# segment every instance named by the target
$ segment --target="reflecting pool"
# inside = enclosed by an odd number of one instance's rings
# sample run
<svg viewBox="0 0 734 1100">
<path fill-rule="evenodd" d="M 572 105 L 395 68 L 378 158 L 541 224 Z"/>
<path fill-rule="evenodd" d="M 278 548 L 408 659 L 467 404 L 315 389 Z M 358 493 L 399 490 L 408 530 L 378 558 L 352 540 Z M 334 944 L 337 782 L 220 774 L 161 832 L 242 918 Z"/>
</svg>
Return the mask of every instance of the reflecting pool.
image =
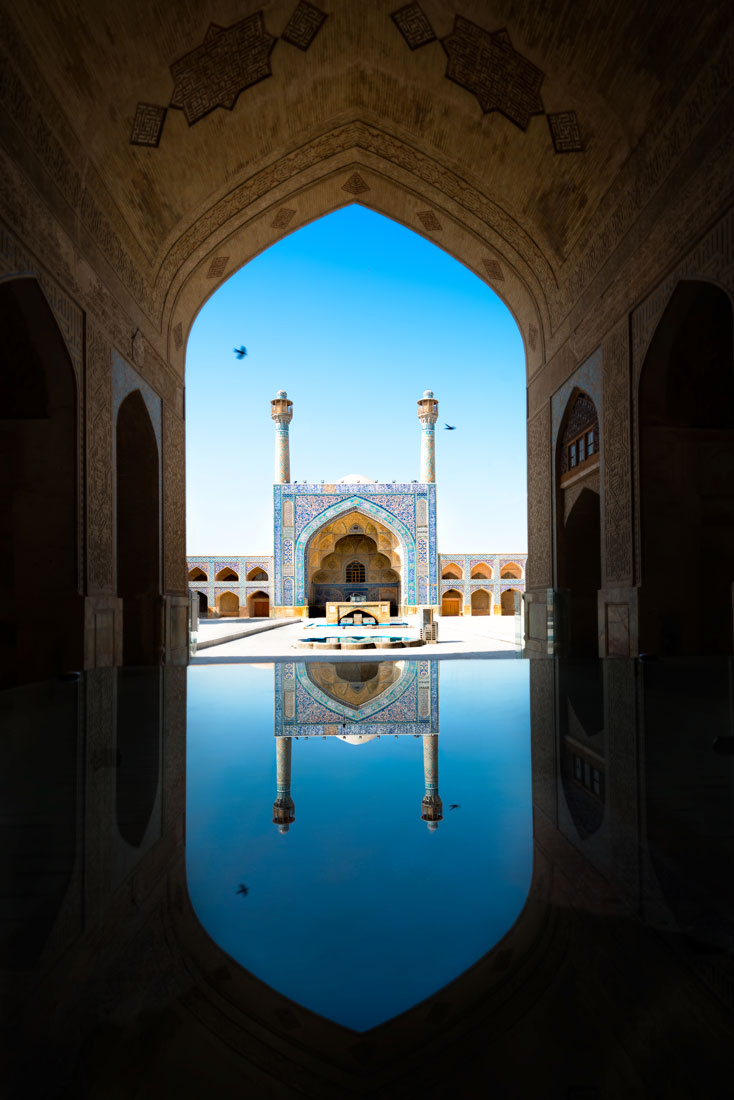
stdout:
<svg viewBox="0 0 734 1100">
<path fill-rule="evenodd" d="M 299 1004 L 352 1029 L 363 1031 L 403 1012 L 454 979 L 498 943 L 514 924 L 527 898 L 532 870 L 532 833 L 528 667 L 527 662 L 343 661 L 190 667 L 188 681 L 186 863 L 189 894 L 200 922 L 218 945 L 250 972 Z"/>
</svg>

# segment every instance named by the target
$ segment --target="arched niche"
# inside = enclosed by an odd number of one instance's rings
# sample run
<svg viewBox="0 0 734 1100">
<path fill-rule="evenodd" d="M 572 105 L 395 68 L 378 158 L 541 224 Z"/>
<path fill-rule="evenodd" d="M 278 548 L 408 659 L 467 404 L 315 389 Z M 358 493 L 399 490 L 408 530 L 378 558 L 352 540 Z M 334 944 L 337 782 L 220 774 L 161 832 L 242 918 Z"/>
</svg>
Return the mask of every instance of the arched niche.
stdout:
<svg viewBox="0 0 734 1100">
<path fill-rule="evenodd" d="M 473 580 L 480 580 L 482 579 L 491 580 L 493 576 L 493 571 L 491 566 L 485 562 L 479 562 L 472 566 L 470 577 Z"/>
<path fill-rule="evenodd" d="M 641 545 L 639 650 L 667 654 L 731 654 L 733 637 L 731 585 L 734 580 L 734 370 L 732 305 L 728 295 L 714 284 L 698 281 L 679 282 L 657 327 L 643 363 L 639 384 L 639 472 Z M 680 603 L 681 569 L 702 569 L 706 584 Z"/>
<path fill-rule="evenodd" d="M 123 602 L 123 664 L 128 665 L 151 665 L 159 662 L 162 630 L 160 613 L 159 457 L 155 434 L 145 403 L 139 390 L 133 390 L 122 403 L 117 417 L 116 434 L 116 513 L 117 591 Z"/>
<path fill-rule="evenodd" d="M 239 582 L 239 576 L 237 572 L 230 567 L 224 567 L 215 574 L 215 581 L 220 582 Z"/>
<path fill-rule="evenodd" d="M 269 581 L 269 576 L 266 570 L 259 566 L 255 566 L 246 573 L 246 581 L 251 582 L 258 582 L 263 583 Z"/>
<path fill-rule="evenodd" d="M 189 570 L 188 577 L 189 582 L 205 581 L 208 580 L 208 575 L 200 566 L 194 566 Z"/>
<path fill-rule="evenodd" d="M 470 599 L 472 616 L 484 616 L 491 615 L 492 611 L 492 595 L 486 588 L 479 588 L 472 591 Z"/>
<path fill-rule="evenodd" d="M 521 580 L 523 576 L 523 571 L 522 567 L 519 563 L 509 562 L 502 565 L 500 572 L 500 579 L 504 580 L 513 579 Z"/>
<path fill-rule="evenodd" d="M 464 575 L 463 569 L 455 563 L 444 564 L 442 568 L 441 579 L 446 580 L 462 580 Z"/>
<path fill-rule="evenodd" d="M 237 595 L 229 591 L 225 591 L 218 594 L 216 598 L 216 607 L 221 617 L 237 617 L 239 614 L 239 599 Z"/>
<path fill-rule="evenodd" d="M 561 423 L 556 451 L 557 583 L 565 595 L 565 635 L 561 640 L 568 655 L 575 657 L 592 657 L 598 655 L 598 593 L 601 586 L 601 531 L 599 415 L 593 399 L 583 391 L 575 389 L 570 397 Z"/>
<path fill-rule="evenodd" d="M 77 457 L 77 384 L 72 363 L 53 313 L 36 279 L 27 278 L 0 282 L 0 335 L 3 341 L 0 362 L 0 467 L 3 471 L 0 499 L 0 574 L 4 580 L 0 597 L 0 685 L 4 686 L 42 679 L 64 670 L 82 667 L 83 600 L 80 592 Z M 28 578 L 49 577 L 53 597 L 45 598 Z"/>
<path fill-rule="evenodd" d="M 519 590 L 511 588 L 502 592 L 500 598 L 500 610 L 502 616 L 514 616 L 516 612 L 516 597 L 520 595 Z"/>
</svg>

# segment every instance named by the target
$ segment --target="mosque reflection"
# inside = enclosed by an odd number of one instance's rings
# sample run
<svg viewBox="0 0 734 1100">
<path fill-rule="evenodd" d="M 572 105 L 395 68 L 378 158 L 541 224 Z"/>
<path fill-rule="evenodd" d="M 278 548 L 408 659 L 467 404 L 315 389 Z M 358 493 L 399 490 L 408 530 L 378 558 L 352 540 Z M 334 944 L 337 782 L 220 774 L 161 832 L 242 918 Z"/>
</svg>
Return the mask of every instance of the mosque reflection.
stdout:
<svg viewBox="0 0 734 1100">
<path fill-rule="evenodd" d="M 291 792 L 292 776 L 292 740 L 304 737 L 335 737 L 346 743 L 357 746 L 385 736 L 422 738 L 424 782 L 425 791 L 421 806 L 421 818 L 433 832 L 444 815 L 438 785 L 439 661 L 429 661 L 312 662 L 277 664 L 274 673 L 277 794 L 273 807 L 273 821 L 284 834 L 295 820 L 295 807 Z"/>
<path fill-rule="evenodd" d="M 306 663 L 255 669 L 239 667 L 90 672 L 76 683 L 56 681 L 0 694 L 0 768 L 5 862 L 0 936 L 7 1095 L 90 1096 L 200 1096 L 204 1073 L 210 1095 L 238 1095 L 249 1082 L 252 1094 L 325 1096 L 386 1095 L 384 1081 L 410 1096 L 438 1087 L 462 1096 L 490 1081 L 500 1096 L 557 1095 L 719 1097 L 734 1068 L 730 1029 L 734 998 L 734 839 L 732 669 L 730 661 L 442 662 L 440 735 L 438 662 Z M 353 799 L 371 836 L 401 799 L 406 810 L 384 851 L 407 879 L 410 866 L 392 847 L 410 834 L 433 857 L 455 828 L 463 854 L 484 856 L 489 835 L 477 828 L 514 768 L 501 758 L 477 778 L 482 802 L 469 828 L 470 798 L 429 836 L 420 821 L 439 822 L 438 745 L 444 803 L 455 797 L 450 744 L 460 736 L 491 742 L 499 706 L 514 721 L 509 677 L 524 669 L 532 759 L 532 882 L 516 922 L 473 965 L 374 1030 L 339 1026 L 309 1008 L 309 990 L 284 996 L 276 984 L 259 979 L 200 922 L 186 865 L 187 852 L 218 805 L 205 790 L 213 771 L 224 776 L 214 794 L 231 803 L 228 831 L 204 836 L 200 865 L 215 872 L 223 835 L 233 854 L 226 867 L 227 918 L 245 945 L 267 944 L 293 969 L 289 943 L 302 933 L 314 880 L 304 844 L 335 862 L 335 838 L 358 858 L 357 834 L 346 831 L 345 809 Z M 366 890 L 349 908 L 337 888 L 321 918 L 325 958 L 342 943 L 364 959 L 369 942 L 355 921 L 364 910 L 377 939 L 401 920 L 417 936 L 421 922 Z M 431 936 L 425 965 L 442 955 L 441 930 L 460 941 L 471 902 L 421 870 L 404 888 L 408 900 L 422 876 L 429 882 L 420 907 Z M 222 698 L 247 699 L 262 756 L 231 771 L 221 745 L 242 738 L 242 706 L 230 724 Z M 348 762 L 346 778 L 327 793 L 318 780 L 327 755 Z M 395 784 L 383 795 L 370 778 L 354 786 L 381 752 L 385 783 L 396 769 Z M 216 878 L 204 879 L 202 896 L 223 907 Z M 400 981 L 400 961 L 379 971 L 382 984 Z M 186 771 L 187 680 L 189 738 L 201 741 Z M 497 848 L 512 848 L 512 830 L 495 833 Z M 260 889 L 258 876 L 269 883 L 282 879 L 282 894 Z M 269 823 L 277 758 L 276 826 Z M 262 776 L 261 793 L 253 798 L 249 772 Z M 427 783 L 420 815 L 421 757 Z M 469 713 L 459 700 L 484 700 Z M 457 857 L 456 882 L 467 872 Z"/>
</svg>

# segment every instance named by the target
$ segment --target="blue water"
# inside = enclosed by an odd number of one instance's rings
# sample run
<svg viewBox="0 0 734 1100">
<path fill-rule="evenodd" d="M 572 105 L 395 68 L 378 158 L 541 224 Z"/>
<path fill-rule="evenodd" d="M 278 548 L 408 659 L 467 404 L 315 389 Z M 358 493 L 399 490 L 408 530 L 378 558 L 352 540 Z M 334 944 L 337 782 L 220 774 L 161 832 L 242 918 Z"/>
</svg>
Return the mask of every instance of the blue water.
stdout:
<svg viewBox="0 0 734 1100">
<path fill-rule="evenodd" d="M 200 921 L 219 946 L 253 974 L 305 1007 L 360 1032 L 399 1014 L 444 986 L 495 946 L 516 920 L 528 895 L 532 866 L 528 664 L 523 661 L 450 661 L 421 663 L 439 680 L 439 788 L 445 817 L 433 832 L 421 818 L 424 748 L 421 736 L 391 734 L 353 745 L 334 736 L 292 740 L 292 790 L 296 820 L 283 835 L 271 821 L 275 794 L 274 665 L 192 666 L 189 670 L 187 793 L 187 875 L 191 899 Z M 346 720 L 345 734 L 359 730 L 359 712 Z"/>
</svg>

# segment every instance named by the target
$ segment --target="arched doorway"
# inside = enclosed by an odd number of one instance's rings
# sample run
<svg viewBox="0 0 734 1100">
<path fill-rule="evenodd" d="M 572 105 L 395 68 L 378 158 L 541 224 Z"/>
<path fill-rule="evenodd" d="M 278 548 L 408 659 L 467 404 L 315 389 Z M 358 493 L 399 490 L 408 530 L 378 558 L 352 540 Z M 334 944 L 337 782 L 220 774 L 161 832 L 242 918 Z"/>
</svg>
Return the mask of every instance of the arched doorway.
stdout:
<svg viewBox="0 0 734 1100">
<path fill-rule="evenodd" d="M 519 596 L 519 590 L 510 587 L 501 593 L 500 601 L 501 615 L 506 616 L 515 615 L 516 611 L 516 597 Z"/>
<path fill-rule="evenodd" d="M 123 400 L 118 414 L 116 433 L 116 498 L 117 590 L 123 601 L 123 664 L 128 665 L 149 665 L 158 663 L 160 657 L 161 635 L 160 613 L 159 456 L 154 430 L 140 391 L 136 389 Z"/>
<path fill-rule="evenodd" d="M 471 612 L 472 616 L 486 616 L 491 614 L 491 607 L 492 599 L 491 594 L 485 589 L 481 588 L 471 592 Z"/>
<path fill-rule="evenodd" d="M 644 361 L 639 385 L 639 428 L 641 539 L 640 650 L 668 654 L 723 654 L 732 652 L 732 582 L 734 578 L 734 366 L 732 305 L 727 295 L 712 284 L 691 281 L 679 283 L 660 321 Z M 695 569 L 705 580 L 705 597 L 684 590 L 680 574 Z"/>
<path fill-rule="evenodd" d="M 401 585 L 402 553 L 399 539 L 386 525 L 371 517 L 352 511 L 329 522 L 313 534 L 307 546 L 306 554 L 310 615 L 324 615 L 327 600 L 346 600 L 355 593 L 367 600 L 390 599 L 391 605 L 397 609 L 401 601 Z"/>
<path fill-rule="evenodd" d="M 199 614 L 200 619 L 208 617 L 208 609 L 209 611 L 207 595 L 203 592 L 198 592 Z"/>
<path fill-rule="evenodd" d="M 205 581 L 208 579 L 205 571 L 199 567 L 194 567 L 189 571 L 188 578 L 189 582 L 201 581 Z"/>
<path fill-rule="evenodd" d="M 462 614 L 463 597 L 460 591 L 453 589 L 449 589 L 444 592 L 442 596 L 441 609 L 442 616 L 458 616 Z"/>
<path fill-rule="evenodd" d="M 558 587 L 565 592 L 565 649 L 569 656 L 586 657 L 598 655 L 598 593 L 601 586 L 600 451 L 599 420 L 597 409 L 591 397 L 583 391 L 576 391 L 569 400 L 559 434 L 556 462 L 557 479 Z"/>
<path fill-rule="evenodd" d="M 268 594 L 262 591 L 258 591 L 247 596 L 248 617 L 255 618 L 264 618 L 269 617 L 270 611 L 270 600 Z"/>
<path fill-rule="evenodd" d="M 3 578 L 0 612 L 0 684 L 4 686 L 42 679 L 66 669 L 80 669 L 82 661 L 83 608 L 78 571 L 77 416 L 77 386 L 70 357 L 47 300 L 35 279 L 20 279 L 0 284 L 0 332 L 2 336 L 0 421 L 0 572 Z M 36 589 L 37 578 L 48 578 L 50 589 L 45 598 Z"/>
<path fill-rule="evenodd" d="M 237 595 L 231 592 L 226 591 L 217 595 L 217 608 L 221 617 L 237 617 L 239 613 L 239 600 Z"/>
</svg>

